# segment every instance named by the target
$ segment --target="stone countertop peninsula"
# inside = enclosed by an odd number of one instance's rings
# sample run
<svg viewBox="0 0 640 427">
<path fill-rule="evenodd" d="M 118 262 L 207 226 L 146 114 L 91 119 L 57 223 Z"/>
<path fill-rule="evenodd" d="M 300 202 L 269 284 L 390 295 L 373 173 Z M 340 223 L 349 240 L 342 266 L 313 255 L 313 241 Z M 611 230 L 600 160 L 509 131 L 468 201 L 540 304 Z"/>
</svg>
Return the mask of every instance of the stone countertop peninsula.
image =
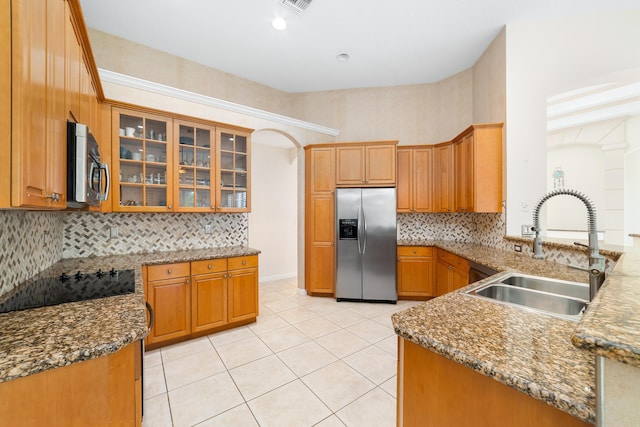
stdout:
<svg viewBox="0 0 640 427">
<path fill-rule="evenodd" d="M 62 260 L 17 287 L 14 291 L 2 296 L 1 300 L 11 296 L 13 292 L 28 286 L 37 279 L 72 272 L 92 273 L 99 269 L 106 271 L 113 269 L 135 269 L 135 293 L 129 294 L 0 314 L 0 382 L 6 381 L 110 354 L 147 335 L 148 330 L 141 269 L 142 265 L 164 264 L 259 254 L 260 251 L 246 247 L 226 247 L 137 254 L 131 254 L 69 259 Z"/>
<path fill-rule="evenodd" d="M 462 293 L 474 284 L 393 315 L 392 319 L 396 333 L 400 336 L 564 411 L 589 423 L 595 423 L 595 361 L 592 355 L 577 348 L 572 344 L 571 339 L 577 324 L 571 321 L 501 304 Z M 524 273 L 584 282 L 588 281 L 587 274 L 556 263 L 534 259 L 529 256 L 475 244 L 440 241 L 399 241 L 398 245 L 413 246 L 435 246 L 502 272 L 516 270 Z"/>
</svg>

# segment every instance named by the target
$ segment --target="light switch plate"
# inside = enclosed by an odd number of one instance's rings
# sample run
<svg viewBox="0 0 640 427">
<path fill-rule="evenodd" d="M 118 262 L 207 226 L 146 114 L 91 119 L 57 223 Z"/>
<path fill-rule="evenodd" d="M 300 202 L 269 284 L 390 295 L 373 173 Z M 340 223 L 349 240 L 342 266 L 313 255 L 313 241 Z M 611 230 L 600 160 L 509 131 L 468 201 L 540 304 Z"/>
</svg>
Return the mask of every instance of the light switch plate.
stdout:
<svg viewBox="0 0 640 427">
<path fill-rule="evenodd" d="M 114 227 L 110 227 L 110 238 L 113 239 L 117 238 L 118 236 L 118 227 L 112 226 Z"/>
<path fill-rule="evenodd" d="M 211 234 L 212 232 L 212 228 L 210 224 L 206 224 L 205 227 L 205 234 Z"/>
</svg>

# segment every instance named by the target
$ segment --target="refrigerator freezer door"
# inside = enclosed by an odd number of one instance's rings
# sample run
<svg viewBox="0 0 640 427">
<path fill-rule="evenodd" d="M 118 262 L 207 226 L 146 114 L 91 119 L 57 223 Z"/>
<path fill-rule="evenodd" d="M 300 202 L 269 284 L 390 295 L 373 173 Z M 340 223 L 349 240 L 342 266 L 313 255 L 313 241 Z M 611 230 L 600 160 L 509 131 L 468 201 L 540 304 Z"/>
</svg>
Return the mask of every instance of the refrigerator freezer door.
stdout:
<svg viewBox="0 0 640 427">
<path fill-rule="evenodd" d="M 362 205 L 364 214 L 363 227 L 366 231 L 363 257 L 362 298 L 366 300 L 387 301 L 397 301 L 396 268 L 396 248 L 397 242 L 396 219 L 396 197 L 395 188 L 368 188 L 362 190 Z"/>
<path fill-rule="evenodd" d="M 336 221 L 339 225 L 341 220 L 354 220 L 357 225 L 357 239 L 352 239 L 340 238 L 338 229 L 336 239 L 337 244 L 336 277 L 335 295 L 337 299 L 362 299 L 362 256 L 359 250 L 362 246 L 361 237 L 362 226 L 358 221 L 361 215 L 361 189 L 338 189 L 336 192 Z"/>
</svg>

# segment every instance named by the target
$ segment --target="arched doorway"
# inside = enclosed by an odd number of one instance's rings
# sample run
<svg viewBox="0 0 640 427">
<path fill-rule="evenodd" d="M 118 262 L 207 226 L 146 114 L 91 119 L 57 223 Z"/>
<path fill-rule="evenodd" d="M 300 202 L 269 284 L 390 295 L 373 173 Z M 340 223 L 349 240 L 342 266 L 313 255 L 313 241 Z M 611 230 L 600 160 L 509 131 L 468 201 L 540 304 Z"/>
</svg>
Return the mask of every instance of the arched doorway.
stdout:
<svg viewBox="0 0 640 427">
<path fill-rule="evenodd" d="M 251 185 L 252 211 L 249 215 L 249 229 L 248 236 L 249 246 L 261 250 L 260 261 L 260 281 L 264 282 L 297 277 L 298 267 L 298 155 L 299 143 L 289 135 L 280 131 L 271 129 L 261 129 L 252 133 L 252 180 Z"/>
</svg>

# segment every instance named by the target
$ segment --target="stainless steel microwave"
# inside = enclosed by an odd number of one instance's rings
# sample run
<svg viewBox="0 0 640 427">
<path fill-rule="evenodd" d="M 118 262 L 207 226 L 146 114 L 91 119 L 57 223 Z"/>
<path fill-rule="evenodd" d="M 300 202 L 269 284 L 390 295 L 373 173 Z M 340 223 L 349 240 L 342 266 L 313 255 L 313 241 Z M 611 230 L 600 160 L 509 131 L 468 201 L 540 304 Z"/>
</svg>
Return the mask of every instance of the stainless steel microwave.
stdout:
<svg viewBox="0 0 640 427">
<path fill-rule="evenodd" d="M 109 189 L 109 170 L 107 164 L 101 162 L 98 144 L 86 125 L 72 122 L 68 122 L 67 129 L 67 207 L 80 208 L 88 206 L 99 206 L 101 202 L 107 200 Z"/>
</svg>

